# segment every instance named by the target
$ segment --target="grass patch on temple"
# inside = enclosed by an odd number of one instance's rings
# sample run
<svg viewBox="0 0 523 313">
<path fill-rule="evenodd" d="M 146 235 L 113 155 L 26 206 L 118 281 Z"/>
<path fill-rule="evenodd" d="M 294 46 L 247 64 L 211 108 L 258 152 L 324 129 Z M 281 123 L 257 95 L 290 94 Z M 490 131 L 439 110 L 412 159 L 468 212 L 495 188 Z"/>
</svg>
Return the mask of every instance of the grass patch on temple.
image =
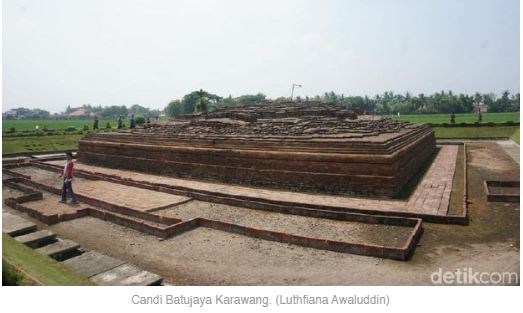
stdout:
<svg viewBox="0 0 523 313">
<path fill-rule="evenodd" d="M 514 135 L 515 132 L 518 132 L 518 143 L 519 141 L 519 126 L 501 126 L 497 127 L 451 127 L 447 128 L 441 127 L 434 127 L 436 139 L 451 138 L 468 138 L 472 139 L 493 138 L 508 138 Z"/>
<path fill-rule="evenodd" d="M 2 234 L 2 241 L 3 245 L 2 252 L 2 259 L 15 266 L 7 266 L 10 277 L 22 285 L 31 284 L 36 281 L 42 283 L 43 285 L 62 286 L 93 285 L 87 278 L 71 271 L 63 265 L 56 261 L 46 256 L 42 255 L 30 248 L 18 242 L 6 234 Z M 20 268 L 23 272 L 16 271 L 16 268 Z"/>
</svg>

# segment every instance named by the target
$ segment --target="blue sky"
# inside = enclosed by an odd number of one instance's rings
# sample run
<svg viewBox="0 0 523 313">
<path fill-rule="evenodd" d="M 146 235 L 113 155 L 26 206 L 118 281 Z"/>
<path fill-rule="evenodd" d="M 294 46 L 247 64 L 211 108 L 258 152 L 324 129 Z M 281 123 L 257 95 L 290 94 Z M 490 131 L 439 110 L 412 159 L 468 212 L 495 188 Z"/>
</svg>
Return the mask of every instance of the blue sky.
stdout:
<svg viewBox="0 0 523 313">
<path fill-rule="evenodd" d="M 452 90 L 456 93 L 491 92 L 498 94 L 505 90 L 519 93 L 519 0 L 468 1 L 420 0 L 398 1 L 389 0 L 333 1 L 267 1 L 89 0 L 4 0 L 2 16 L 3 54 L 3 110 L 20 106 L 45 109 L 53 112 L 62 111 L 67 105 L 78 106 L 85 103 L 107 105 L 129 105 L 137 103 L 153 108 L 163 108 L 170 101 L 199 88 L 224 96 L 262 92 L 270 97 L 289 96 L 292 82 L 304 85 L 295 94 L 312 96 L 330 90 L 348 95 L 373 95 L 387 91 L 431 94 L 443 90 Z"/>
</svg>

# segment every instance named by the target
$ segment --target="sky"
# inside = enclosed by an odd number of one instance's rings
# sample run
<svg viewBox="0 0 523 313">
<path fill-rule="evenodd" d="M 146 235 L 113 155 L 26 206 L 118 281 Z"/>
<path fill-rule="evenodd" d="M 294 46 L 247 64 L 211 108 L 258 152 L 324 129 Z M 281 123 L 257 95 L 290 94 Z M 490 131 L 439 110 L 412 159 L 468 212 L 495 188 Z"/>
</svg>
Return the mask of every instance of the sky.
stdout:
<svg viewBox="0 0 523 313">
<path fill-rule="evenodd" d="M 347 95 L 373 95 L 387 91 L 431 94 L 443 90 L 451 90 L 455 93 L 491 92 L 499 95 L 504 90 L 519 92 L 520 81 L 519 72 L 519 0 L 315 0 L 202 1 L 194 0 L 2 0 L 2 110 L 20 107 L 45 109 L 53 113 L 63 111 L 67 105 L 128 105 L 137 104 L 162 110 L 170 100 L 177 99 L 192 91 L 202 89 L 221 96 L 262 93 L 272 98 L 290 95 L 293 82 L 303 85 L 294 92 L 299 96 L 312 96 L 329 91 Z"/>
</svg>

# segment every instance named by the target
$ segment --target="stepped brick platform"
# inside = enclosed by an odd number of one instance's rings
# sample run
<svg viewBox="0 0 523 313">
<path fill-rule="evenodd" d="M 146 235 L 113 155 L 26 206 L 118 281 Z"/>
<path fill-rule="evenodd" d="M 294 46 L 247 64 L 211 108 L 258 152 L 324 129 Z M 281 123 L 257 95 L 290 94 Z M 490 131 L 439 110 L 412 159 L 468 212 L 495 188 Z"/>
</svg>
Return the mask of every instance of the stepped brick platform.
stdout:
<svg viewBox="0 0 523 313">
<path fill-rule="evenodd" d="M 331 105 L 316 102 L 296 103 L 268 103 L 216 111 L 208 114 L 184 116 L 163 125 L 153 125 L 145 129 L 108 133 L 93 133 L 86 136 L 79 144 L 78 160 L 82 163 L 180 177 L 188 177 L 237 184 L 244 184 L 296 191 L 307 191 L 343 195 L 359 195 L 389 198 L 396 197 L 408 182 L 432 156 L 435 150 L 435 139 L 433 130 L 428 126 L 387 119 L 380 119 L 369 116 L 357 116 L 354 112 Z"/>
</svg>

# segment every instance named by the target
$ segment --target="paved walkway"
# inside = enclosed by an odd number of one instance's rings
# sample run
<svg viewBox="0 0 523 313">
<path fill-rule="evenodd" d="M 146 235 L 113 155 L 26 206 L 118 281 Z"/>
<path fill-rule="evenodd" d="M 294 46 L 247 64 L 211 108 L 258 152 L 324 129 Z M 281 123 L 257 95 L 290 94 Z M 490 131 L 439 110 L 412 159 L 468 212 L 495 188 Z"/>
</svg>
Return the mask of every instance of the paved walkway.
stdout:
<svg viewBox="0 0 523 313">
<path fill-rule="evenodd" d="M 444 146 L 441 150 L 421 182 L 407 202 L 407 207 L 410 211 L 420 213 L 438 215 L 447 215 L 455 170 L 458 150 L 458 146 Z"/>
<path fill-rule="evenodd" d="M 164 193 L 130 186 L 126 186 L 116 183 L 92 180 L 81 178 L 75 178 L 74 187 L 75 194 L 98 199 L 113 204 L 126 206 L 144 212 L 150 212 L 161 209 L 166 207 L 184 203 L 191 200 L 191 198 Z M 14 172 L 30 176 L 36 182 L 61 189 L 62 182 L 56 173 L 48 170 L 32 167 L 21 167 L 12 169 Z M 51 203 L 46 205 L 42 204 L 38 208 L 38 204 L 33 204 L 40 211 L 50 208 L 49 212 L 68 208 L 68 206 L 54 206 L 52 211 Z M 64 161 L 57 161 L 62 163 Z"/>
<path fill-rule="evenodd" d="M 295 202 L 297 204 L 303 203 L 341 207 L 366 210 L 375 210 L 387 212 L 403 212 L 438 215 L 447 215 L 458 150 L 458 146 L 448 145 L 441 148 L 432 165 L 408 201 L 392 200 L 384 200 L 314 194 L 265 189 L 192 180 L 148 174 L 125 170 L 120 170 L 78 163 L 75 168 L 109 175 L 115 175 L 125 179 L 170 185 L 174 187 L 178 186 L 195 190 L 201 190 L 224 193 L 228 195 L 254 197 L 271 200 Z M 61 161 L 49 161 L 48 163 L 62 165 Z"/>
</svg>

